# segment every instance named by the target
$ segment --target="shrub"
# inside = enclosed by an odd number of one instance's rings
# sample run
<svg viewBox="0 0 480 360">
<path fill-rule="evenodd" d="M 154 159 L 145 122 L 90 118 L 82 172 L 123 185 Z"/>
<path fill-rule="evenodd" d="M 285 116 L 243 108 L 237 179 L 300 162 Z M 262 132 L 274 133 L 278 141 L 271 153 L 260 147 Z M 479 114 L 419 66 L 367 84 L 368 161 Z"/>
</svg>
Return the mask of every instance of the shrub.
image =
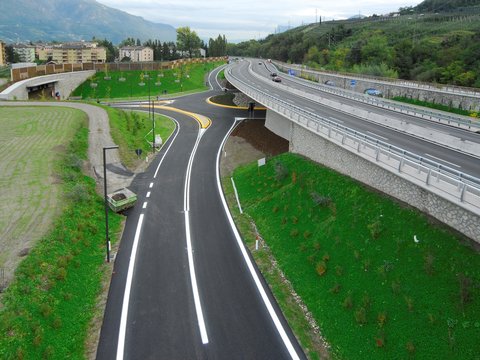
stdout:
<svg viewBox="0 0 480 360">
<path fill-rule="evenodd" d="M 433 275 L 434 271 L 434 264 L 435 256 L 430 252 L 429 252 L 425 255 L 424 260 L 424 269 L 427 275 Z"/>
<path fill-rule="evenodd" d="M 349 292 L 346 298 L 344 299 L 343 304 L 342 304 L 345 309 L 351 309 L 353 306 L 353 301 L 352 294 Z"/>
<path fill-rule="evenodd" d="M 393 280 L 391 284 L 392 292 L 395 294 L 399 294 L 401 289 L 401 286 L 400 281 L 396 280 Z"/>
<path fill-rule="evenodd" d="M 387 321 L 387 314 L 384 310 L 383 312 L 378 313 L 377 318 L 378 327 L 383 328 Z"/>
<path fill-rule="evenodd" d="M 414 342 L 408 341 L 406 344 L 406 349 L 409 355 L 411 355 L 411 356 L 415 354 L 416 349 L 413 343 Z"/>
<path fill-rule="evenodd" d="M 359 307 L 355 312 L 355 318 L 356 322 L 360 325 L 363 325 L 367 323 L 367 313 L 365 308 L 363 307 Z"/>
<path fill-rule="evenodd" d="M 325 261 L 321 261 L 317 263 L 316 268 L 317 273 L 319 276 L 323 276 L 326 273 L 327 269 L 327 265 Z"/>
<path fill-rule="evenodd" d="M 385 346 L 385 333 L 382 329 L 375 338 L 375 342 L 377 347 L 382 348 Z"/>
<path fill-rule="evenodd" d="M 289 172 L 287 167 L 280 161 L 276 161 L 274 167 L 275 165 L 275 179 L 280 182 L 281 181 L 282 181 L 288 176 Z"/>
<path fill-rule="evenodd" d="M 463 273 L 459 275 L 459 291 L 460 305 L 463 307 L 472 300 L 472 288 L 473 282 L 471 278 L 466 276 Z"/>
<path fill-rule="evenodd" d="M 47 317 L 51 315 L 53 311 L 52 307 L 48 304 L 46 303 L 42 303 L 40 306 L 40 310 L 41 314 L 45 317 Z"/>
<path fill-rule="evenodd" d="M 305 231 L 303 235 L 305 239 L 306 239 L 310 238 L 312 234 L 311 231 L 307 231 L 309 230 Z"/>
<path fill-rule="evenodd" d="M 367 226 L 373 239 L 378 239 L 382 232 L 383 232 L 383 228 L 382 224 L 378 218 L 376 221 L 368 225 Z"/>
<path fill-rule="evenodd" d="M 409 312 L 412 312 L 414 308 L 414 303 L 412 298 L 407 296 L 404 297 L 406 298 L 404 298 Z"/>
<path fill-rule="evenodd" d="M 339 292 L 341 289 L 341 285 L 339 283 L 335 283 L 333 287 L 329 290 L 330 293 L 335 294 L 339 293 Z"/>
<path fill-rule="evenodd" d="M 344 272 L 344 270 L 342 266 L 337 265 L 335 268 L 335 269 L 337 276 L 342 276 Z"/>
<path fill-rule="evenodd" d="M 314 206 L 325 207 L 329 206 L 332 202 L 332 200 L 330 197 L 326 196 L 322 196 L 316 192 L 312 192 L 311 195 L 312 201 L 314 202 Z"/>
<path fill-rule="evenodd" d="M 71 201 L 76 202 L 84 202 L 89 200 L 90 196 L 90 195 L 85 185 L 86 184 L 78 183 L 73 186 L 73 187 L 67 195 L 67 196 Z"/>
<path fill-rule="evenodd" d="M 290 233 L 290 236 L 293 237 L 297 237 L 299 234 L 299 230 L 297 229 L 292 229 Z"/>
</svg>

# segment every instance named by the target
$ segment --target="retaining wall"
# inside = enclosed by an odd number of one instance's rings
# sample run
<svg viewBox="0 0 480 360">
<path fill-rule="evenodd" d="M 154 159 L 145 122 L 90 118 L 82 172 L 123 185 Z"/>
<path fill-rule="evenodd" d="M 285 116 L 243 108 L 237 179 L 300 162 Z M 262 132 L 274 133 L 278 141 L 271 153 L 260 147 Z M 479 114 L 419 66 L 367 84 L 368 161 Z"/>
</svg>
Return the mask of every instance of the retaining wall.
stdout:
<svg viewBox="0 0 480 360">
<path fill-rule="evenodd" d="M 480 217 L 412 183 L 337 145 L 292 122 L 290 141 L 290 151 L 302 155 L 363 183 L 413 206 L 464 234 L 480 244 Z"/>
</svg>

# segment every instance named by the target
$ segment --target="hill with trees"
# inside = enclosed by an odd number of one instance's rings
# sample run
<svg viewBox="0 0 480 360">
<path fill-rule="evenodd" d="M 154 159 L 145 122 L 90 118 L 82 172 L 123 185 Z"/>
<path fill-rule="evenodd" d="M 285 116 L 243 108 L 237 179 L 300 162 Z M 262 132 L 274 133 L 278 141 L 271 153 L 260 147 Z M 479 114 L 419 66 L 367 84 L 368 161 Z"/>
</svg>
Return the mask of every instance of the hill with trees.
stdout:
<svg viewBox="0 0 480 360">
<path fill-rule="evenodd" d="M 313 68 L 342 72 L 348 72 L 429 82 L 434 82 L 466 86 L 480 87 L 480 0 L 427 0 L 413 8 L 402 8 L 399 13 L 379 16 L 375 15 L 365 19 L 334 21 L 310 24 L 280 34 L 270 35 L 263 40 L 258 41 L 252 40 L 238 44 L 228 44 L 228 54 L 235 56 L 249 56 L 270 58 L 286 62 L 305 64 Z"/>
</svg>

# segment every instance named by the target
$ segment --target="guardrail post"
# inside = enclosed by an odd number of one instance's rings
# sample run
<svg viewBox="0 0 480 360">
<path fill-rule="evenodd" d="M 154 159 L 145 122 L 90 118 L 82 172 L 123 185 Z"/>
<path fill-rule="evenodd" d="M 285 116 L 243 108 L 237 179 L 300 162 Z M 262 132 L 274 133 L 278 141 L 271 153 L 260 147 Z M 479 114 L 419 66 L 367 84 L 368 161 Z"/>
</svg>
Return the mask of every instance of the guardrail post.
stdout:
<svg viewBox="0 0 480 360">
<path fill-rule="evenodd" d="M 464 182 L 463 185 L 460 195 L 460 201 L 463 202 L 464 200 L 464 196 L 467 185 Z"/>
<path fill-rule="evenodd" d="M 399 164 L 398 171 L 399 172 L 401 173 L 401 170 L 404 162 L 404 158 L 402 157 Z"/>
</svg>

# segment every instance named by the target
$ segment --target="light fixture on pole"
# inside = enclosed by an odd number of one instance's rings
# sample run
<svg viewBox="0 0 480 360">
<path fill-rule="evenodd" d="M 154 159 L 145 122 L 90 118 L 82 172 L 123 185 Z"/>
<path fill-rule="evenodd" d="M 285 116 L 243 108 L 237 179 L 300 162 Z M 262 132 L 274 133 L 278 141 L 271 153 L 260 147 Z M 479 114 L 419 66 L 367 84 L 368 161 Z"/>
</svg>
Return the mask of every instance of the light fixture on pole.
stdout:
<svg viewBox="0 0 480 360">
<path fill-rule="evenodd" d="M 105 228 L 106 234 L 105 238 L 106 244 L 106 261 L 110 263 L 110 243 L 109 232 L 108 211 L 108 207 L 107 188 L 107 184 L 106 161 L 106 151 L 112 149 L 116 149 L 120 148 L 116 145 L 112 146 L 103 147 L 103 158 L 104 180 L 104 196 L 105 218 Z"/>
</svg>

